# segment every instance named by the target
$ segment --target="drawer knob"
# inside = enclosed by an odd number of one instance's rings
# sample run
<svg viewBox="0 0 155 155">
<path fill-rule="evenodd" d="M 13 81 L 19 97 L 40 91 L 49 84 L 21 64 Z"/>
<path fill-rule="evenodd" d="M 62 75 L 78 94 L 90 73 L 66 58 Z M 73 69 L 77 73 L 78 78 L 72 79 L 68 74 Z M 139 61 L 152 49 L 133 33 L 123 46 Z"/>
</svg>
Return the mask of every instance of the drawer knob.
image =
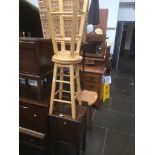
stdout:
<svg viewBox="0 0 155 155">
<path fill-rule="evenodd" d="M 35 114 L 32 116 L 37 117 L 37 115 Z"/>
<path fill-rule="evenodd" d="M 68 122 L 64 122 L 64 125 L 68 124 L 66 123 Z"/>
<path fill-rule="evenodd" d="M 20 106 L 20 108 L 24 109 L 28 109 L 28 107 L 26 106 Z"/>
</svg>

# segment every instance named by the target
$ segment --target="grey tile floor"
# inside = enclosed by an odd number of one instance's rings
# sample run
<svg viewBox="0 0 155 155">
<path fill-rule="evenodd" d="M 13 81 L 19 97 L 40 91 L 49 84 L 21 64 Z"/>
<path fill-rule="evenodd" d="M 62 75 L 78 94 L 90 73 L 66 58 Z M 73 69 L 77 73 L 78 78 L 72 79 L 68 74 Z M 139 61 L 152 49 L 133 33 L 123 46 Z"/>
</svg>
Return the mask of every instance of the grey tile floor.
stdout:
<svg viewBox="0 0 155 155">
<path fill-rule="evenodd" d="M 94 111 L 93 124 L 92 129 L 87 130 L 86 151 L 81 153 L 81 155 L 135 155 L 135 67 L 133 58 L 126 58 L 124 59 L 120 59 L 119 66 L 117 71 L 112 71 L 111 99 L 110 100 L 102 104 L 100 109 Z M 58 152 L 59 155 L 74 155 L 75 151 L 69 148 L 60 148 Z"/>
<path fill-rule="evenodd" d="M 95 111 L 95 113 L 93 121 L 93 127 L 91 131 L 88 131 L 92 134 L 90 136 L 88 133 L 87 137 L 88 141 L 87 142 L 87 147 L 86 152 L 81 155 L 134 155 L 135 153 L 135 67 L 134 58 L 125 58 L 120 60 L 119 65 L 117 72 L 115 71 L 112 72 L 111 98 L 108 102 L 102 103 L 102 105 L 100 109 Z"/>
</svg>

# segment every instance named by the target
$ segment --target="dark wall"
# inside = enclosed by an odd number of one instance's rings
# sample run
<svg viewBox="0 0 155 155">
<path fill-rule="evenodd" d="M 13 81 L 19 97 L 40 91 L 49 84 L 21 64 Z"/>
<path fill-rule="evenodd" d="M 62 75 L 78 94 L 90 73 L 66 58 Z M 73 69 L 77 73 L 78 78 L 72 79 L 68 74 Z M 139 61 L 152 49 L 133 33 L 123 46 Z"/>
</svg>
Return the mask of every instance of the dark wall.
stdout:
<svg viewBox="0 0 155 155">
<path fill-rule="evenodd" d="M 32 37 L 43 37 L 41 23 L 39 12 L 39 9 L 34 6 L 25 0 L 19 0 L 19 26 L 20 36 L 24 30 L 25 33 L 27 37 L 28 32 L 30 32 Z"/>
</svg>

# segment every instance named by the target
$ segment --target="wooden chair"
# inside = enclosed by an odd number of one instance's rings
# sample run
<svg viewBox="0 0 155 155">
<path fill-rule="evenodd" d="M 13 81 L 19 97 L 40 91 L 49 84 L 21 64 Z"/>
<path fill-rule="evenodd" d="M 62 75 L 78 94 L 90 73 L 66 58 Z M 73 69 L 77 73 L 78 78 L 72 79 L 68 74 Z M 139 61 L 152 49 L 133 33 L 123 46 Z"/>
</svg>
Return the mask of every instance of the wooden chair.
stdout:
<svg viewBox="0 0 155 155">
<path fill-rule="evenodd" d="M 87 102 L 88 108 L 88 125 L 90 129 L 92 125 L 92 107 L 95 103 L 97 100 L 98 96 L 97 92 L 94 91 L 84 90 L 82 91 L 81 91 L 79 96 L 81 100 L 81 102 L 84 101 L 82 102 Z"/>
<path fill-rule="evenodd" d="M 88 0 L 46 0 L 47 4 L 47 15 L 50 32 L 50 37 L 51 35 L 53 45 L 54 53 L 52 60 L 54 63 L 53 79 L 52 86 L 50 105 L 49 114 L 52 114 L 54 109 L 54 102 L 67 103 L 71 104 L 72 118 L 74 119 L 76 118 L 76 114 L 75 97 L 77 97 L 80 91 L 80 84 L 79 69 L 78 64 L 81 62 L 82 58 L 79 54 L 80 50 L 81 43 L 83 31 L 85 23 L 86 14 L 88 6 Z M 71 101 L 67 101 L 62 99 L 62 96 L 63 92 L 72 94 L 71 95 Z M 70 85 L 70 91 L 67 91 L 63 89 L 63 83 L 71 84 Z M 70 74 L 68 75 L 64 74 L 64 68 L 69 68 Z M 64 76 L 68 76 L 70 77 L 70 81 L 66 81 L 64 80 Z M 74 80 L 76 79 L 77 88 L 77 92 L 75 92 Z M 59 88 L 56 92 L 56 83 L 59 83 Z M 66 45 L 66 43 L 69 47 L 69 50 L 67 50 Z M 59 96 L 57 99 L 56 96 L 59 92 Z M 80 98 L 79 100 L 79 104 L 81 104 Z M 60 71 L 58 74 L 58 67 Z"/>
</svg>

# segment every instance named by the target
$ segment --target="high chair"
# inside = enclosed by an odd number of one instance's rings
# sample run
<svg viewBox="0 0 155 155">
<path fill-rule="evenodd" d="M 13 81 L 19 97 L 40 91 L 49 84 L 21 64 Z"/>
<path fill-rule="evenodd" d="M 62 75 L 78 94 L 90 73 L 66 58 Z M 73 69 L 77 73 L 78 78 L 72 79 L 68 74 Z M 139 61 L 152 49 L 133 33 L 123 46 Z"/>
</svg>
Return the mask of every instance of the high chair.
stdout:
<svg viewBox="0 0 155 155">
<path fill-rule="evenodd" d="M 78 97 L 79 103 L 80 105 L 81 103 L 80 99 L 78 96 L 81 90 L 80 89 L 80 84 L 79 69 L 78 65 L 81 61 L 83 57 L 79 55 L 82 37 L 84 27 L 85 23 L 86 14 L 88 6 L 88 0 L 46 0 L 47 4 L 47 15 L 50 32 L 50 37 L 51 35 L 53 45 L 54 53 L 52 60 L 54 63 L 53 77 L 50 103 L 49 114 L 52 114 L 54 110 L 54 103 L 56 102 L 63 103 L 67 103 L 71 104 L 71 110 L 72 118 L 75 119 L 76 117 L 76 113 L 75 98 Z M 62 97 L 64 92 L 66 93 L 70 93 L 71 95 L 71 100 L 69 101 L 63 99 Z M 63 83 L 70 84 L 70 91 L 64 90 L 63 84 L 65 84 Z M 64 74 L 64 68 L 68 68 L 70 74 L 68 75 Z M 66 76 L 67 76 L 71 79 L 68 81 L 64 80 L 65 75 Z M 77 90 L 76 92 L 75 90 L 75 85 L 74 81 L 76 78 Z M 59 87 L 57 91 L 56 89 L 56 83 L 59 83 Z M 68 47 L 66 45 L 70 46 L 69 47 L 69 51 L 66 47 Z M 58 67 L 60 71 L 58 74 Z"/>
</svg>

